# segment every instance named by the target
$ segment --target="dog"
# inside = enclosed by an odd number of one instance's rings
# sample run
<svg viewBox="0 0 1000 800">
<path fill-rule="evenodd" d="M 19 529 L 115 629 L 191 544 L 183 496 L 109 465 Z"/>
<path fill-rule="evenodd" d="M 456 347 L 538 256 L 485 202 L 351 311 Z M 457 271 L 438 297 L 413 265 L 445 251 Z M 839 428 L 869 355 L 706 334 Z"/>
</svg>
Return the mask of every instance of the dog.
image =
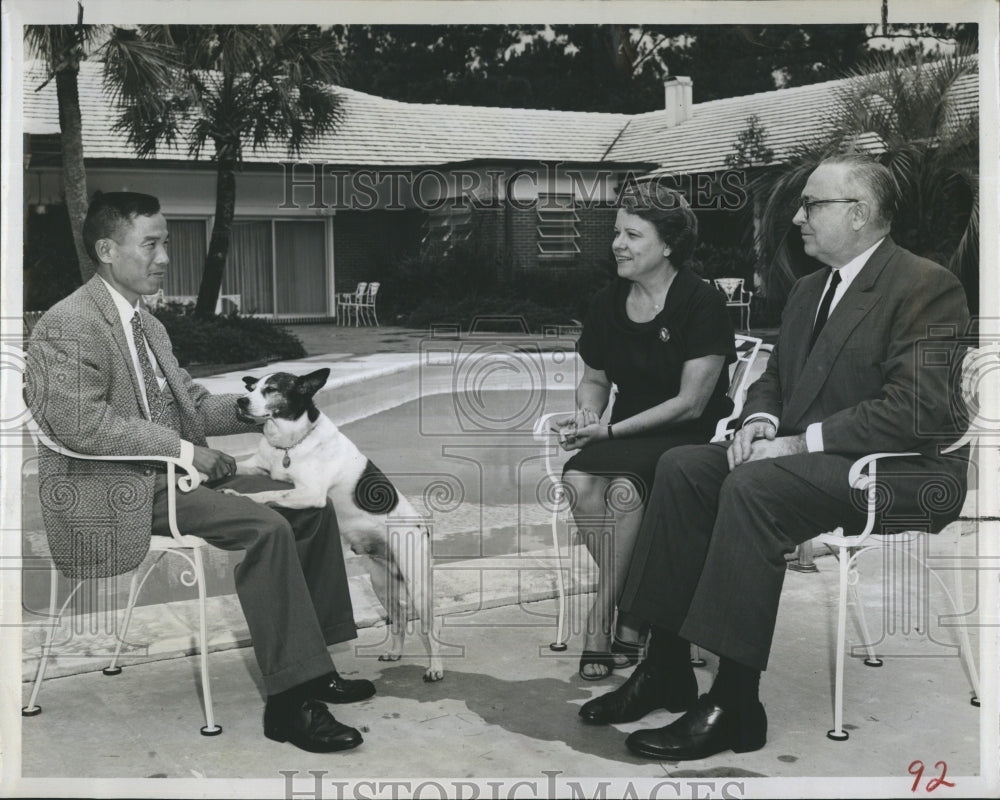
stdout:
<svg viewBox="0 0 1000 800">
<path fill-rule="evenodd" d="M 243 494 L 230 489 L 224 492 L 247 497 L 259 503 L 292 508 L 322 507 L 329 497 L 334 504 L 341 535 L 355 553 L 371 556 L 380 568 L 372 572 L 373 584 L 390 617 L 391 648 L 378 659 L 382 661 L 398 661 L 402 656 L 406 627 L 414 606 L 421 622 L 419 630 L 426 646 L 430 663 L 423 680 L 431 682 L 444 678 L 430 582 L 429 533 L 411 504 L 392 483 L 314 403 L 314 395 L 326 382 L 331 371 L 325 367 L 302 377 L 280 372 L 259 378 L 243 377 L 247 393 L 237 399 L 236 415 L 243 421 L 263 423 L 263 437 L 254 456 L 237 464 L 237 474 L 267 474 L 273 479 L 292 483 L 292 489 Z"/>
</svg>

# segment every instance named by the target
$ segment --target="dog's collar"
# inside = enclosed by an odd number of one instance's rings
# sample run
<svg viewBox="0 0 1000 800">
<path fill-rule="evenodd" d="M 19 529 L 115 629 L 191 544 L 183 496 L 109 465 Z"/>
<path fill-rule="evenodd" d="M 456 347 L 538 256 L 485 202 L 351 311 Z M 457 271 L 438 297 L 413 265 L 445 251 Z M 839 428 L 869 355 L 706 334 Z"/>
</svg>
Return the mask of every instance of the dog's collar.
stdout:
<svg viewBox="0 0 1000 800">
<path fill-rule="evenodd" d="M 284 455 L 282 461 L 282 467 L 286 469 L 290 467 L 291 461 L 289 451 L 303 442 L 309 435 L 312 428 L 297 442 L 287 447 L 284 447 L 273 445 L 276 449 L 283 451 Z"/>
</svg>

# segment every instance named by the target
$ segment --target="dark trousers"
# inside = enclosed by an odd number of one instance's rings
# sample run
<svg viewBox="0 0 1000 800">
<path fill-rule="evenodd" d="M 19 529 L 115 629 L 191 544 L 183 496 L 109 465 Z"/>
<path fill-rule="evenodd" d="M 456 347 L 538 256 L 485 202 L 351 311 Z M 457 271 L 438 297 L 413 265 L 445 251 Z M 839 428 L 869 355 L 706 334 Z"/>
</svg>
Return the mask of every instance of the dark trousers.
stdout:
<svg viewBox="0 0 1000 800">
<path fill-rule="evenodd" d="M 246 498 L 227 495 L 202 486 L 189 493 L 177 492 L 177 518 L 179 531 L 199 537 L 224 550 L 244 550 L 244 559 L 235 569 L 235 586 L 250 632 L 255 653 L 267 694 L 275 694 L 331 671 L 333 664 L 326 646 L 357 637 L 336 516 L 329 500 L 324 508 L 293 510 L 262 505 Z M 289 487 L 265 477 L 236 476 L 213 483 L 213 488 L 229 487 L 245 493 Z M 153 534 L 168 535 L 166 481 L 162 478 L 157 482 L 153 511 Z"/>
<path fill-rule="evenodd" d="M 758 670 L 766 669 L 785 571 L 785 555 L 815 535 L 842 525 L 850 532 L 860 532 L 865 518 L 852 498 L 847 480 L 852 458 L 819 453 L 748 462 L 729 472 L 725 444 L 674 448 L 658 464 L 650 499 L 640 530 L 620 606 L 714 653 Z M 824 475 L 823 486 L 801 477 L 802 472 L 814 476 L 818 471 Z"/>
</svg>

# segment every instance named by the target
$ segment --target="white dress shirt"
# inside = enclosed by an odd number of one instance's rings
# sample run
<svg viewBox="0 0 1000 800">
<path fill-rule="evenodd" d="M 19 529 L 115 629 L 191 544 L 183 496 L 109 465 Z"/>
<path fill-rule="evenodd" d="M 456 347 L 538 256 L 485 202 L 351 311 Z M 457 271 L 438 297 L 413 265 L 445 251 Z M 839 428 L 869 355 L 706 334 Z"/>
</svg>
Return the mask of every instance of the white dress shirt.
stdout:
<svg viewBox="0 0 1000 800">
<path fill-rule="evenodd" d="M 830 306 L 829 313 L 831 313 L 874 252 L 884 242 L 884 237 L 869 248 L 841 267 L 831 267 L 831 272 L 824 286 L 821 299 L 832 279 L 833 270 L 839 270 L 841 280 L 834 292 Z M 807 428 L 805 434 L 808 452 L 823 452 L 822 422 L 813 422 Z M 779 424 L 779 419 L 770 413 L 760 412 L 748 417 L 744 424 L 748 424 L 754 420 L 765 420 L 771 423 L 777 431 Z M 819 304 L 817 304 L 814 320 L 818 314 Z"/>
</svg>

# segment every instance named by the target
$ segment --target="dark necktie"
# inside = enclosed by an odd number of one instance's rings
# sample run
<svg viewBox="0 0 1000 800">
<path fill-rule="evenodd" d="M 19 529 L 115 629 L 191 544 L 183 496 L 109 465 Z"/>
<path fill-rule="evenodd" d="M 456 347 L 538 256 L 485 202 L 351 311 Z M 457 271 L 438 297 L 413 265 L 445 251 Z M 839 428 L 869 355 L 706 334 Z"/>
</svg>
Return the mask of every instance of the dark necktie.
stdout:
<svg viewBox="0 0 1000 800">
<path fill-rule="evenodd" d="M 150 420 L 154 422 L 160 422 L 163 418 L 166 405 L 152 366 L 147 349 L 142 322 L 138 310 L 131 319 L 133 336 L 144 384 Z"/>
<path fill-rule="evenodd" d="M 841 278 L 839 270 L 833 268 L 831 278 L 828 286 L 822 298 L 814 325 L 809 344 L 809 350 L 811 350 L 817 339 L 828 318 L 831 304 L 837 287 L 839 285 Z"/>
</svg>

